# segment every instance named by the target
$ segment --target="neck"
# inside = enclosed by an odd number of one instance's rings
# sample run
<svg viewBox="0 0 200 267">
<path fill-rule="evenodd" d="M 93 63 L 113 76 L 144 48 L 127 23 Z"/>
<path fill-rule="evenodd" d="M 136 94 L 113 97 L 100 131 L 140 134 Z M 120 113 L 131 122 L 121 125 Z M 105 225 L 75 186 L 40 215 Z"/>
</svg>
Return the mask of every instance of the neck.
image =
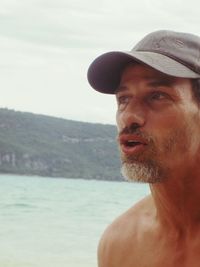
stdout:
<svg viewBox="0 0 200 267">
<path fill-rule="evenodd" d="M 153 199 L 156 207 L 156 213 L 157 219 L 161 225 L 167 229 L 176 229 L 176 231 L 183 232 L 194 231 L 194 229 L 200 228 L 200 194 L 199 190 L 200 186 L 200 172 L 198 173 L 190 173 L 190 175 L 183 175 L 169 178 L 165 182 L 152 184 L 151 183 L 150 187 L 152 194 Z"/>
</svg>

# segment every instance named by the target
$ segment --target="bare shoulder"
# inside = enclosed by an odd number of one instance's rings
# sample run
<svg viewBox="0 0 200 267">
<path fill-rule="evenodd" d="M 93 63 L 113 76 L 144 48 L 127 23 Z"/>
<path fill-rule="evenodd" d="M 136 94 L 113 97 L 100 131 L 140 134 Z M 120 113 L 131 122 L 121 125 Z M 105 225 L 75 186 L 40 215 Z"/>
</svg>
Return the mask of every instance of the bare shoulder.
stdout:
<svg viewBox="0 0 200 267">
<path fill-rule="evenodd" d="M 140 233 L 147 228 L 146 224 L 152 220 L 153 214 L 153 204 L 152 197 L 148 196 L 137 203 L 120 216 L 110 225 L 108 227 L 103 234 L 99 243 L 98 251 L 99 267 L 113 267 L 120 266 L 119 263 L 121 259 L 125 254 L 130 253 L 133 255 L 140 237 Z M 131 247 L 132 251 L 129 251 Z"/>
</svg>

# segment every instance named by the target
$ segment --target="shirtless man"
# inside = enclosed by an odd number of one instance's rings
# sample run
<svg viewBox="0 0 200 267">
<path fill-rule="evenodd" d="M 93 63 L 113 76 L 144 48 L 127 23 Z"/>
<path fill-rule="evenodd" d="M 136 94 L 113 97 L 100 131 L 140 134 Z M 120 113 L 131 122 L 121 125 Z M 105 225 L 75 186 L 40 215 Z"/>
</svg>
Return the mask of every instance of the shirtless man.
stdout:
<svg viewBox="0 0 200 267">
<path fill-rule="evenodd" d="M 105 231 L 99 243 L 98 254 L 99 267 L 200 267 L 200 261 L 200 82 L 200 38 L 193 35 L 169 31 L 157 31 L 148 35 L 134 47 L 131 52 L 111 52 L 98 57 L 90 66 L 88 72 L 88 80 L 94 89 L 103 93 L 115 94 L 118 108 L 117 113 L 118 139 L 122 165 L 122 173 L 128 180 L 149 183 L 151 195 L 140 201 L 114 221 Z"/>
</svg>

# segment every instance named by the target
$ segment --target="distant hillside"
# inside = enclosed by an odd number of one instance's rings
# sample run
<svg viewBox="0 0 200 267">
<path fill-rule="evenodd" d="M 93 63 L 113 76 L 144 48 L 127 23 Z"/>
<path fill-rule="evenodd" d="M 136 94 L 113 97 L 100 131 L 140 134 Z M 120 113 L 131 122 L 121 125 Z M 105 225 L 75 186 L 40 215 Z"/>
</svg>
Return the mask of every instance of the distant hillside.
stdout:
<svg viewBox="0 0 200 267">
<path fill-rule="evenodd" d="M 116 141 L 116 127 L 111 125 L 96 124 L 79 122 L 56 118 L 47 116 L 15 111 L 6 109 L 0 109 L 0 173 L 10 173 L 58 177 L 96 179 L 111 180 L 120 180 L 120 165 Z"/>
</svg>

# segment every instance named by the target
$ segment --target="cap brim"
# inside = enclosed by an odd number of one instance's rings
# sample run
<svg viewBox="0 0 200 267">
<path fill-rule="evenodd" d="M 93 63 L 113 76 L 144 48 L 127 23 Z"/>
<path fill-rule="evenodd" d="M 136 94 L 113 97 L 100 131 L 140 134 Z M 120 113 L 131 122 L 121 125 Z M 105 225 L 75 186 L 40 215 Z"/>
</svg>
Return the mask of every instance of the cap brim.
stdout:
<svg viewBox="0 0 200 267">
<path fill-rule="evenodd" d="M 119 84 L 121 72 L 125 66 L 129 63 L 133 62 L 137 62 L 145 64 L 161 72 L 171 76 L 187 78 L 191 78 L 195 79 L 200 78 L 200 74 L 196 73 L 180 63 L 171 58 L 164 55 L 153 52 L 137 51 L 125 52 L 121 52 L 116 51 L 112 52 L 109 52 L 102 55 L 95 59 L 89 67 L 88 72 L 88 80 L 91 86 L 96 90 L 100 92 L 110 94 L 114 94 Z"/>
</svg>

